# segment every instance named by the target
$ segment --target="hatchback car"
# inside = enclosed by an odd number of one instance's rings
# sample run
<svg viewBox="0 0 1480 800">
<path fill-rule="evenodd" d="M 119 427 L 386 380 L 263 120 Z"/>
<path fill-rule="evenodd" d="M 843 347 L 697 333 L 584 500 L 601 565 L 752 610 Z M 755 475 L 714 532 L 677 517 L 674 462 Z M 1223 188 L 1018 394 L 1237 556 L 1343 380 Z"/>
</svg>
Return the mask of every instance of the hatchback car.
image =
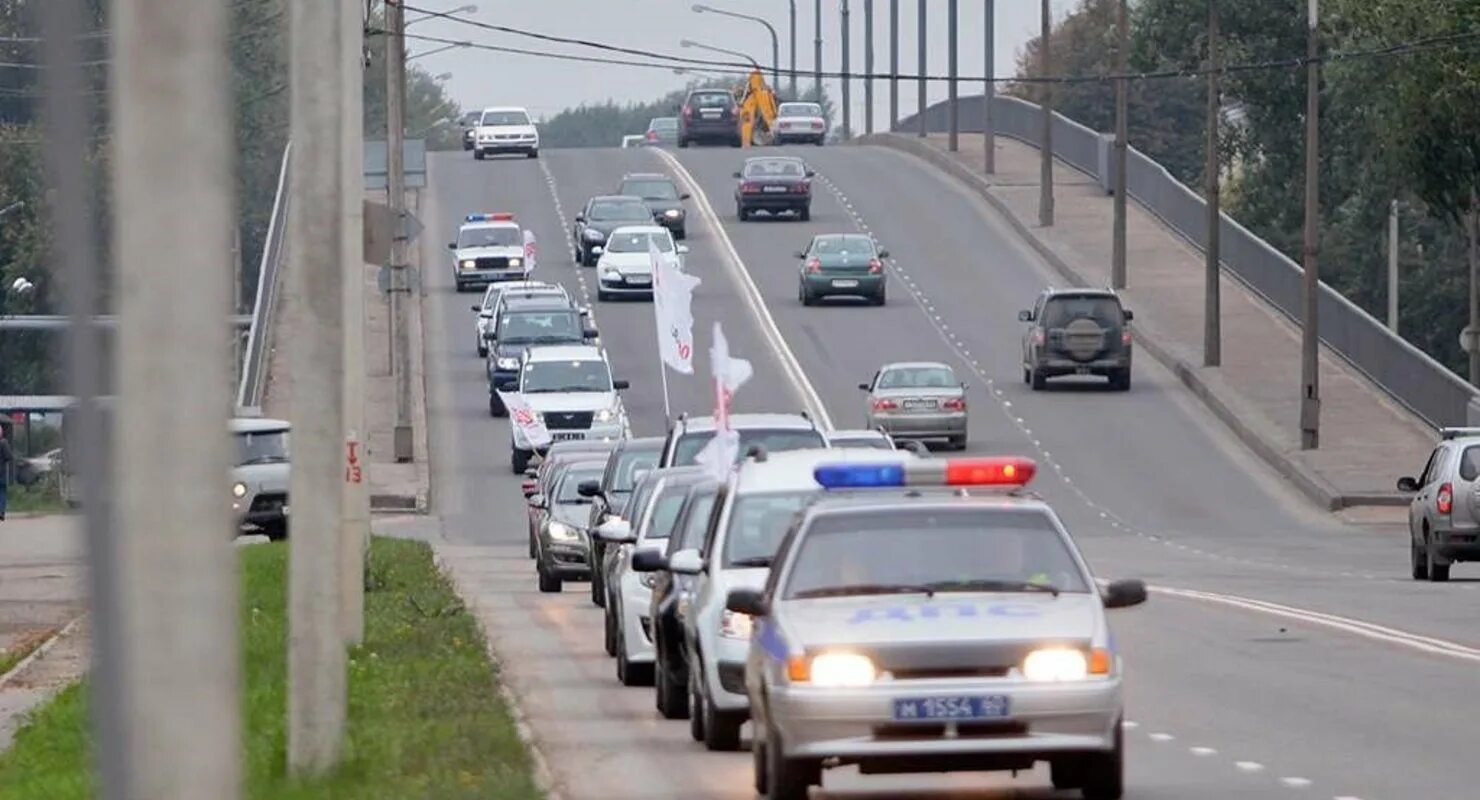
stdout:
<svg viewBox="0 0 1480 800">
<path fill-rule="evenodd" d="M 536 566 L 539 591 L 548 593 L 561 592 L 563 580 L 588 577 L 588 559 L 589 541 L 583 524 L 591 501 L 578 492 L 580 484 L 600 474 L 604 465 L 600 460 L 572 461 L 559 473 L 548 495 L 537 495 L 531 498 L 531 505 L 543 511 L 536 535 Z"/>
<path fill-rule="evenodd" d="M 654 220 L 671 231 L 675 239 L 684 239 L 686 235 L 686 210 L 682 202 L 691 196 L 679 190 L 672 178 L 660 173 L 630 173 L 624 176 L 617 191 L 618 195 L 640 197 L 653 213 Z"/>
<path fill-rule="evenodd" d="M 692 143 L 720 143 L 739 148 L 742 144 L 740 110 L 734 95 L 724 89 L 705 89 L 690 91 L 680 111 L 677 135 L 677 143 L 680 148 L 686 148 Z"/>
<path fill-rule="evenodd" d="M 737 181 L 734 197 L 737 217 L 742 221 L 747 220 L 756 212 L 766 212 L 774 216 L 783 213 L 792 213 L 803 222 L 809 220 L 812 197 L 811 178 L 816 174 L 800 158 L 771 156 L 746 159 L 742 169 L 732 175 Z"/>
<path fill-rule="evenodd" d="M 1027 324 L 1022 343 L 1023 380 L 1035 391 L 1045 389 L 1048 378 L 1073 375 L 1090 375 L 1106 377 L 1112 390 L 1127 391 L 1131 384 L 1132 338 L 1129 324 L 1133 318 L 1132 311 L 1123 308 L 1119 297 L 1113 290 L 1077 289 L 1058 290 L 1050 289 L 1040 295 L 1033 309 L 1020 312 L 1019 319 Z"/>
<path fill-rule="evenodd" d="M 859 388 L 867 393 L 866 421 L 867 427 L 880 429 L 896 439 L 943 440 L 955 449 L 964 449 L 967 443 L 968 415 L 966 400 L 966 384 L 958 380 L 949 365 L 936 362 L 900 362 L 884 365 L 868 383 L 859 384 Z"/>
<path fill-rule="evenodd" d="M 1413 579 L 1441 582 L 1449 579 L 1451 565 L 1456 562 L 1480 560 L 1480 428 L 1447 428 L 1441 430 L 1441 438 L 1418 477 L 1405 477 L 1398 480 L 1397 489 L 1414 494 L 1409 507 L 1410 556 Z"/>
<path fill-rule="evenodd" d="M 577 263 L 583 266 L 595 266 L 600 255 L 604 251 L 608 237 L 617 227 L 654 224 L 654 216 L 648 205 L 641 197 L 627 195 L 596 196 L 589 200 L 582 212 L 575 217 L 572 233 L 572 241 L 574 256 Z"/>
<path fill-rule="evenodd" d="M 863 234 L 826 234 L 813 237 L 806 249 L 795 254 L 799 260 L 798 299 L 804 305 L 809 306 L 824 298 L 835 297 L 857 297 L 865 299 L 875 305 L 884 305 L 886 301 L 886 282 L 884 260 L 889 257 L 889 251 L 878 248 L 871 237 Z"/>
</svg>

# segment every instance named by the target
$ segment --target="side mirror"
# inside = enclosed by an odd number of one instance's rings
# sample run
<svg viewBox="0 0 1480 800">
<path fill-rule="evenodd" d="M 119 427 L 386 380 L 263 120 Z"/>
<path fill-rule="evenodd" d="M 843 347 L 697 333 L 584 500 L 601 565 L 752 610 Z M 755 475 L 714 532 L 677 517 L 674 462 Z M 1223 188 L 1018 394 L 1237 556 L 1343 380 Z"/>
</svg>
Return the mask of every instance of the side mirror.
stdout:
<svg viewBox="0 0 1480 800">
<path fill-rule="evenodd" d="M 1144 603 L 1147 599 L 1147 589 L 1145 583 L 1139 580 L 1119 580 L 1110 583 L 1102 592 L 1102 599 L 1106 608 L 1111 609 L 1130 607 Z"/>
<path fill-rule="evenodd" d="M 618 391 L 625 390 L 630 387 L 630 382 L 626 380 L 615 380 L 613 383 L 613 388 Z"/>
<path fill-rule="evenodd" d="M 805 172 L 805 176 L 809 178 L 815 177 L 816 173 L 813 169 L 807 169 Z"/>
<path fill-rule="evenodd" d="M 765 617 L 769 611 L 763 592 L 755 589 L 735 589 L 728 594 L 726 600 L 726 610 L 754 617 Z"/>
<path fill-rule="evenodd" d="M 457 246 L 456 242 L 449 242 L 446 247 L 450 250 L 456 250 Z"/>
<path fill-rule="evenodd" d="M 583 497 L 594 498 L 601 495 L 600 483 L 595 480 L 588 480 L 581 483 L 577 488 L 578 494 Z"/>
<path fill-rule="evenodd" d="M 574 218 L 576 223 L 584 223 L 586 220 L 584 214 L 579 214 Z"/>
<path fill-rule="evenodd" d="M 593 255 L 601 255 L 604 251 L 604 247 L 599 245 L 591 247 L 591 251 Z"/>
<path fill-rule="evenodd" d="M 870 383 L 858 383 L 858 388 L 863 391 L 870 391 Z"/>
<path fill-rule="evenodd" d="M 733 173 L 733 177 L 736 179 L 742 179 L 743 175 L 742 177 L 742 173 L 737 171 Z"/>
<path fill-rule="evenodd" d="M 691 198 L 691 195 L 688 193 L 682 193 L 678 196 L 680 200 L 687 200 Z"/>
<path fill-rule="evenodd" d="M 1126 309 L 1123 313 L 1123 317 L 1125 321 L 1132 321 L 1134 318 L 1134 314 L 1132 310 Z"/>
<path fill-rule="evenodd" d="M 806 259 L 806 254 L 802 251 L 794 251 L 794 257 L 798 259 Z"/>
<path fill-rule="evenodd" d="M 596 530 L 597 537 L 606 542 L 616 544 L 636 542 L 636 537 L 632 530 L 629 522 L 621 518 L 611 518 L 599 525 Z"/>
<path fill-rule="evenodd" d="M 1019 312 L 1018 317 L 1019 321 L 1025 322 L 1029 322 L 1033 321 L 1033 312 L 1029 310 L 1023 310 Z"/>
<path fill-rule="evenodd" d="M 470 307 L 473 312 L 481 312 L 482 308 L 481 304 L 474 304 Z"/>
<path fill-rule="evenodd" d="M 668 559 L 668 568 L 670 572 L 683 575 L 697 575 L 703 571 L 703 561 L 698 551 L 694 549 L 680 550 Z"/>
<path fill-rule="evenodd" d="M 1403 492 L 1417 492 L 1421 488 L 1415 478 L 1409 477 L 1401 477 L 1397 482 L 1397 490 Z"/>
<path fill-rule="evenodd" d="M 637 572 L 644 572 L 648 573 L 662 571 L 667 568 L 667 560 L 662 551 L 655 549 L 645 549 L 637 550 L 633 555 L 631 565 L 633 570 Z"/>
<path fill-rule="evenodd" d="M 598 338 L 599 334 L 596 328 L 592 327 L 588 327 L 583 330 L 583 338 L 587 340 L 593 340 Z"/>
<path fill-rule="evenodd" d="M 889 258 L 891 253 L 886 249 L 880 249 L 877 254 L 877 257 L 881 259 Z"/>
<path fill-rule="evenodd" d="M 688 254 L 689 250 L 688 246 L 684 244 L 677 244 L 676 249 L 677 253 L 682 254 Z"/>
</svg>

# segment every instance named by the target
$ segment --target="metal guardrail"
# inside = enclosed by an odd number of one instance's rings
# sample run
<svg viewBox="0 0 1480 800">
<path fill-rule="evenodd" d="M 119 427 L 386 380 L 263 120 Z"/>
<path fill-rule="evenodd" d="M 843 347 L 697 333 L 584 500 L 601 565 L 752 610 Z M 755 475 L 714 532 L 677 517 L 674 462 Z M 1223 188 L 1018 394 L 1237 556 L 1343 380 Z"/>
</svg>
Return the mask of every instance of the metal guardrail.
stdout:
<svg viewBox="0 0 1480 800">
<path fill-rule="evenodd" d="M 1480 392 L 1435 359 L 1392 332 L 1385 325 L 1323 282 L 1319 302 L 1321 340 L 1398 402 L 1435 427 L 1467 425 L 1472 404 L 1480 404 Z M 1298 325 L 1301 313 L 1302 267 L 1225 214 L 1221 222 L 1221 260 L 1226 270 Z M 1198 249 L 1206 247 L 1206 205 L 1201 195 L 1178 181 L 1163 166 L 1131 147 L 1127 157 L 1127 195 Z M 1055 112 L 1053 136 L 1054 156 L 1096 180 L 1107 193 L 1112 192 L 1111 162 L 1114 136 L 1096 132 Z M 1012 97 L 996 96 L 992 107 L 995 132 L 1036 147 L 1041 137 L 1042 113 L 1040 106 Z M 961 131 L 982 132 L 982 96 L 961 97 L 958 116 Z M 926 128 L 932 132 L 948 131 L 948 102 L 941 102 L 926 109 Z M 894 130 L 905 135 L 918 130 L 917 116 L 898 121 Z"/>
<path fill-rule="evenodd" d="M 270 218 L 258 274 L 258 285 L 249 333 L 242 362 L 236 405 L 240 410 L 260 407 L 264 390 L 270 334 L 277 299 L 279 267 L 284 254 L 287 229 L 288 193 L 288 176 L 291 154 L 291 141 L 284 148 L 274 202 Z"/>
</svg>

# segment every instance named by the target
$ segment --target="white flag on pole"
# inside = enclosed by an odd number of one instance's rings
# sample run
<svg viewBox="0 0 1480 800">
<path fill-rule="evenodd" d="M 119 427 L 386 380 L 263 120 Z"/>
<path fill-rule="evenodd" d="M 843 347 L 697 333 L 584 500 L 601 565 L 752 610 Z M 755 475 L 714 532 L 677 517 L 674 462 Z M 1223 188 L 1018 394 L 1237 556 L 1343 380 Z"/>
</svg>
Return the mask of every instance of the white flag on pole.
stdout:
<svg viewBox="0 0 1480 800">
<path fill-rule="evenodd" d="M 731 428 L 730 419 L 734 392 L 750 379 L 754 369 L 748 360 L 731 356 L 721 325 L 717 321 L 713 327 L 714 339 L 710 352 L 715 398 L 714 416 L 716 425 L 715 434 L 697 456 L 697 462 L 706 467 L 717 480 L 724 481 L 739 458 L 739 434 Z"/>
<path fill-rule="evenodd" d="M 508 412 L 511 422 L 519 429 L 530 449 L 546 448 L 552 442 L 552 438 L 539 413 L 533 410 L 522 393 L 508 393 L 500 391 L 498 394 Z"/>
<path fill-rule="evenodd" d="M 649 237 L 649 248 L 654 284 L 653 298 L 661 360 L 677 372 L 688 375 L 693 374 L 694 340 L 693 336 L 692 295 L 700 280 L 682 271 L 674 259 L 667 257 L 658 250 L 654 237 Z"/>
<path fill-rule="evenodd" d="M 523 232 L 523 248 L 524 270 L 527 276 L 535 270 L 537 262 L 537 245 L 536 238 L 532 231 L 525 229 Z"/>
</svg>

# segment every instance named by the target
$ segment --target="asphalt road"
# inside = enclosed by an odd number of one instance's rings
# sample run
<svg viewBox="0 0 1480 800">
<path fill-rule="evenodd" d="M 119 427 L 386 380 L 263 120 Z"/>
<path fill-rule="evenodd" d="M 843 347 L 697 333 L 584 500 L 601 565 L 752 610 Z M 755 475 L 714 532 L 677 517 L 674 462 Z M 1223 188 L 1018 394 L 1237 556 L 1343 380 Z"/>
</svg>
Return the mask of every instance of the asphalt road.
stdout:
<svg viewBox="0 0 1480 800">
<path fill-rule="evenodd" d="M 800 409 L 804 394 L 786 374 L 727 257 L 732 245 L 787 345 L 839 428 L 862 423 L 863 397 L 856 387 L 886 360 L 927 358 L 948 361 L 971 384 L 972 452 L 1025 452 L 1044 465 L 1036 488 L 1055 505 L 1103 577 L 1144 577 L 1156 586 L 1218 594 L 1194 597 L 1160 593 L 1141 609 L 1116 614 L 1113 621 L 1128 656 L 1129 797 L 1459 797 L 1474 791 L 1460 764 L 1469 751 L 1477 653 L 1402 635 L 1408 631 L 1475 646 L 1480 640 L 1472 624 L 1480 599 L 1474 583 L 1428 586 L 1406 581 L 1403 542 L 1389 527 L 1348 525 L 1311 509 L 1238 444 L 1144 353 L 1137 359 L 1134 389 L 1123 395 L 1081 385 L 1034 395 L 1019 381 L 1017 315 L 1049 281 L 1049 273 L 987 209 L 929 168 L 888 150 L 798 148 L 820 171 L 811 222 L 733 220 L 730 176 L 743 154 L 727 149 L 684 150 L 677 157 L 719 215 L 719 229 L 691 210 L 688 269 L 704 281 L 695 295 L 700 374 L 669 379 L 674 411 L 707 412 L 708 325 L 719 319 L 735 353 L 754 363 L 757 374 L 735 397 L 739 410 Z M 496 546 L 487 582 L 506 614 L 500 654 L 568 797 L 749 797 L 749 757 L 706 753 L 688 741 L 685 725 L 658 720 L 649 690 L 621 689 L 599 643 L 601 618 L 578 584 L 557 597 L 536 593 L 532 566 L 521 555 L 523 507 L 508 466 L 508 425 L 487 416 L 482 363 L 472 352 L 473 295 L 453 293 L 443 245 L 464 212 L 513 210 L 540 240 L 540 276 L 583 292 L 595 277 L 569 260 L 568 224 L 588 196 L 612 190 L 624 171 L 676 169 L 654 152 L 629 150 L 575 151 L 476 163 L 463 154 L 433 156 L 424 254 L 434 508 L 452 542 Z M 858 229 L 873 232 L 895 256 L 888 307 L 839 304 L 805 309 L 796 302 L 796 266 L 791 256 L 814 233 Z M 658 434 L 664 423 L 651 308 L 646 301 L 592 304 L 618 376 L 633 381 L 626 398 L 636 435 Z M 1054 797 L 1040 773 L 865 780 L 847 772 L 828 776 L 827 797 Z M 1284 604 L 1275 612 L 1233 606 L 1240 598 Z M 1364 621 L 1397 630 L 1359 628 Z"/>
</svg>

